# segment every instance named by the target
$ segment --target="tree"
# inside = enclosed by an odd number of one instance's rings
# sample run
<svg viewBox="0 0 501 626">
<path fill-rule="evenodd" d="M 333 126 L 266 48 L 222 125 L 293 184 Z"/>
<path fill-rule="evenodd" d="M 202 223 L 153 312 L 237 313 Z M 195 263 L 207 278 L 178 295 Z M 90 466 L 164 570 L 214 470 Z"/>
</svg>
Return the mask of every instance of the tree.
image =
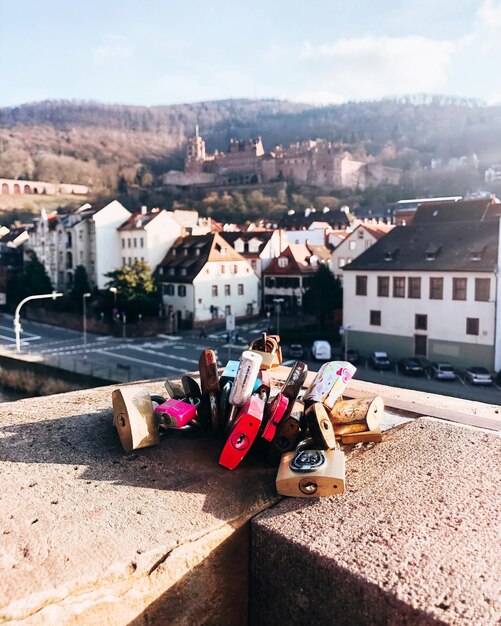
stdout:
<svg viewBox="0 0 501 626">
<path fill-rule="evenodd" d="M 90 292 L 90 286 L 89 282 L 86 268 L 82 265 L 78 265 L 75 269 L 73 287 L 70 295 L 72 299 L 79 305 L 81 305 L 82 298 L 84 294 Z"/>
<path fill-rule="evenodd" d="M 160 292 L 157 284 L 151 272 L 149 265 L 145 261 L 135 260 L 133 264 L 129 267 L 122 267 L 106 274 L 110 280 L 106 285 L 107 288 L 113 287 L 117 289 L 117 307 L 124 311 L 127 315 L 140 314 L 152 315 L 157 313 L 161 302 Z"/>
<path fill-rule="evenodd" d="M 44 266 L 39 260 L 36 253 L 32 252 L 29 260 L 25 265 L 21 274 L 17 274 L 10 279 L 7 288 L 7 297 L 9 306 L 14 307 L 24 298 L 31 295 L 50 294 L 53 290 L 53 286 Z"/>
<path fill-rule="evenodd" d="M 341 282 L 334 276 L 326 265 L 321 264 L 311 279 L 310 286 L 306 291 L 303 298 L 303 307 L 306 312 L 317 316 L 320 326 L 323 328 L 327 319 L 331 318 L 334 310 L 342 308 L 343 295 Z"/>
</svg>

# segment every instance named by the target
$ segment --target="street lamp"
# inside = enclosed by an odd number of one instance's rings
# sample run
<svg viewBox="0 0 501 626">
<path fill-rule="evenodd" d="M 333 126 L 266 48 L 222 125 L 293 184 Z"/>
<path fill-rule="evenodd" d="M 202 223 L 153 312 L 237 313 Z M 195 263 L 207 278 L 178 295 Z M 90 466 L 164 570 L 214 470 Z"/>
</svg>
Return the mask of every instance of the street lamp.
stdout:
<svg viewBox="0 0 501 626">
<path fill-rule="evenodd" d="M 276 306 L 277 324 L 277 335 L 281 334 L 280 333 L 280 327 L 279 323 L 280 319 L 280 309 L 281 303 L 285 302 L 284 301 L 284 298 L 274 298 L 273 301 L 274 302 Z"/>
<path fill-rule="evenodd" d="M 87 333 L 86 310 L 86 299 L 91 297 L 91 293 L 85 293 L 82 295 L 83 313 L 83 330 L 84 352 L 84 362 L 87 358 Z"/>
<path fill-rule="evenodd" d="M 20 302 L 16 308 L 14 318 L 14 327 L 16 342 L 16 352 L 19 353 L 21 352 L 20 341 L 20 334 L 22 330 L 20 322 L 20 311 L 22 306 L 27 302 L 32 300 L 41 299 L 51 298 L 54 300 L 59 297 L 63 297 L 63 293 L 57 293 L 54 291 L 50 294 L 46 294 L 29 296 L 25 298 Z"/>
<path fill-rule="evenodd" d="M 344 360 L 347 361 L 348 347 L 348 331 L 353 327 L 349 324 L 340 327 L 339 331 L 341 335 L 344 335 Z"/>
</svg>

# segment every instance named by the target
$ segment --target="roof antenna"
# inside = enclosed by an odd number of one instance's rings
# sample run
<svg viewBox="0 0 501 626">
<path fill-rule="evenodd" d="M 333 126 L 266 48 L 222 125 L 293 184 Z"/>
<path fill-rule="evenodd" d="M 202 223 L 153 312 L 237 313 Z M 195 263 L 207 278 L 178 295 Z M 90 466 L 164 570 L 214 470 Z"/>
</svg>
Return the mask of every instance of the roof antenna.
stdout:
<svg viewBox="0 0 501 626">
<path fill-rule="evenodd" d="M 199 136 L 199 126 L 200 125 L 196 124 L 196 129 L 195 127 L 196 134 L 196 138 L 200 137 Z"/>
</svg>

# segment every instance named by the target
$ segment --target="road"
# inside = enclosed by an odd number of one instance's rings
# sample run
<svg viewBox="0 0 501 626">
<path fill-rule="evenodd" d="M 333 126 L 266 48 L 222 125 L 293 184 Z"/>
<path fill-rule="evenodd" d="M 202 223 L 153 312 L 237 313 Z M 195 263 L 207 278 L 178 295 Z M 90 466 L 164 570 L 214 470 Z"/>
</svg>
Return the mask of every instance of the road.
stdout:
<svg viewBox="0 0 501 626">
<path fill-rule="evenodd" d="M 224 365 L 230 357 L 237 360 L 241 351 L 264 330 L 266 322 L 261 320 L 238 327 L 239 344 L 227 344 L 225 331 L 216 332 L 204 338 L 199 337 L 198 331 L 186 331 L 174 336 L 162 335 L 156 337 L 130 340 L 108 336 L 100 336 L 87 333 L 87 353 L 84 352 L 83 333 L 23 320 L 22 351 L 42 356 L 45 361 L 54 365 L 119 382 L 157 378 L 176 378 L 189 371 L 198 370 L 198 361 L 201 351 L 209 347 L 216 350 L 220 365 Z M 494 384 L 489 387 L 473 386 L 465 382 L 462 375 L 454 382 L 437 381 L 424 377 L 417 378 L 400 375 L 396 370 L 384 372 L 375 371 L 360 363 L 354 377 L 362 380 L 496 404 L 501 404 L 501 388 Z M 15 353 L 15 341 L 12 316 L 3 313 L 0 317 L 0 348 Z M 321 363 L 305 358 L 310 370 L 317 371 Z M 295 361 L 288 358 L 287 347 L 283 347 L 285 364 L 290 364 Z"/>
</svg>

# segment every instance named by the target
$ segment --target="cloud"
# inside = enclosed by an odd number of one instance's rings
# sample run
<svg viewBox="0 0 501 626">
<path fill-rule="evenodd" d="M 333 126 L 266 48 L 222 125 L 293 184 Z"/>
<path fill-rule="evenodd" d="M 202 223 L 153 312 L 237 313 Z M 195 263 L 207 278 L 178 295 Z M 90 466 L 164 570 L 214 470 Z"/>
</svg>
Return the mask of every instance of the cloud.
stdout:
<svg viewBox="0 0 501 626">
<path fill-rule="evenodd" d="M 101 64 L 106 62 L 111 59 L 128 59 L 133 57 L 135 52 L 135 46 L 124 37 L 119 35 L 106 35 L 102 44 L 95 46 L 92 50 L 92 59 L 95 64 Z"/>
<path fill-rule="evenodd" d="M 447 40 L 439 41 L 417 36 L 397 37 L 376 37 L 369 36 L 361 38 L 340 39 L 332 43 L 314 45 L 309 42 L 305 43 L 300 53 L 300 60 L 320 70 L 324 77 L 329 91 L 334 87 L 336 93 L 344 93 L 351 98 L 377 98 L 393 93 L 408 93 L 430 91 L 439 88 L 445 83 L 453 55 L 457 47 L 455 43 Z"/>
</svg>

